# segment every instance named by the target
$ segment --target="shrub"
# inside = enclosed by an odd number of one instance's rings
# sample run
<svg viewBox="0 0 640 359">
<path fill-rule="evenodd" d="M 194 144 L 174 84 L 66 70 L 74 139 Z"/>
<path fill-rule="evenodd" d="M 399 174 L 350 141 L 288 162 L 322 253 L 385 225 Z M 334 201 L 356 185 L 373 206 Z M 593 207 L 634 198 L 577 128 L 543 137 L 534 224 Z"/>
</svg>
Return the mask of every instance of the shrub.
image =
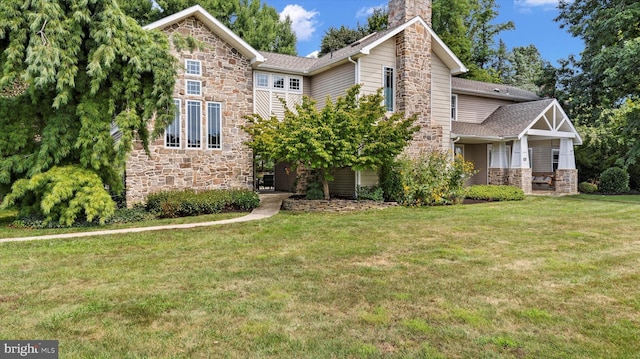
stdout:
<svg viewBox="0 0 640 359">
<path fill-rule="evenodd" d="M 598 191 L 598 189 L 597 185 L 590 182 L 588 182 L 584 181 L 586 182 L 581 182 L 578 186 L 578 188 L 579 192 L 584 193 L 591 194 L 589 193 L 594 193 Z"/>
<path fill-rule="evenodd" d="M 400 202 L 403 192 L 402 180 L 400 176 L 400 172 L 398 168 L 398 162 L 389 162 L 384 164 L 380 167 L 379 174 L 379 180 L 380 186 L 383 192 L 384 200 L 387 201 Z"/>
<path fill-rule="evenodd" d="M 195 216 L 205 214 L 221 213 L 224 210 L 234 210 L 247 211 L 259 206 L 259 198 L 257 194 L 249 190 L 209 190 L 197 193 L 190 189 L 188 190 L 159 192 L 149 195 L 147 199 L 146 208 L 149 212 L 154 213 L 163 218 L 168 218 L 190 216 Z"/>
<path fill-rule="evenodd" d="M 358 186 L 356 190 L 357 191 L 356 195 L 358 200 L 371 200 L 379 202 L 383 202 L 384 200 L 383 191 L 381 187 L 375 186 L 368 186 L 370 187 L 362 186 Z"/>
<path fill-rule="evenodd" d="M 523 190 L 512 186 L 502 185 L 474 185 L 466 189 L 465 197 L 469 199 L 493 201 L 504 201 L 523 200 L 525 197 Z"/>
<path fill-rule="evenodd" d="M 448 153 L 442 152 L 431 152 L 428 156 L 412 159 L 405 158 L 398 161 L 397 169 L 399 173 L 403 191 L 398 202 L 404 205 L 411 206 L 440 205 L 460 203 L 465 193 L 463 186 L 465 180 L 474 173 L 473 163 L 464 161 L 461 156 L 456 156 L 452 162 Z"/>
<path fill-rule="evenodd" d="M 629 176 L 628 172 L 624 169 L 617 167 L 612 167 L 603 171 L 600 176 L 600 191 L 607 193 L 622 193 L 630 191 L 629 184 Z"/>
<path fill-rule="evenodd" d="M 322 188 L 322 184 L 318 182 L 311 182 L 307 184 L 306 193 L 306 199 L 311 200 L 319 200 L 324 199 L 324 193 Z"/>
</svg>

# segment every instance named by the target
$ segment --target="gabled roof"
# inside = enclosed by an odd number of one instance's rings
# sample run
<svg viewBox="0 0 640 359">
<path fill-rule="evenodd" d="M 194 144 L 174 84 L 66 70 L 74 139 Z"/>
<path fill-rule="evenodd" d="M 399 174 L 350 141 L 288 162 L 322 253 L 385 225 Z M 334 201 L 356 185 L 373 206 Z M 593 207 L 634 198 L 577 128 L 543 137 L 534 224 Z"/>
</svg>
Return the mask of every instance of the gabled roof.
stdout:
<svg viewBox="0 0 640 359">
<path fill-rule="evenodd" d="M 479 124 L 456 121 L 452 121 L 452 137 L 493 139 L 497 140 L 514 139 L 519 139 L 526 135 L 538 136 L 546 138 L 573 138 L 576 144 L 582 144 L 582 139 L 558 102 L 554 99 L 541 100 L 501 106 L 492 113 L 489 117 Z"/>
<path fill-rule="evenodd" d="M 357 42 L 316 59 L 311 59 L 294 56 L 262 52 L 263 55 L 266 59 L 265 63 L 260 65 L 259 68 L 277 70 L 297 73 L 307 75 L 313 75 L 340 64 L 347 62 L 350 58 L 354 59 L 369 54 L 371 50 L 390 39 L 414 24 L 418 24 L 424 27 L 432 37 L 432 49 L 448 67 L 453 75 L 459 74 L 469 71 L 464 65 L 446 45 L 424 21 L 421 17 L 417 16 L 411 20 L 396 27 L 375 33 L 367 36 Z"/>
<path fill-rule="evenodd" d="M 452 93 L 457 94 L 464 94 L 495 98 L 512 100 L 517 101 L 529 101 L 538 100 L 541 98 L 537 94 L 517 87 L 501 84 L 497 84 L 477 81 L 455 77 L 451 77 Z"/>
<path fill-rule="evenodd" d="M 236 49 L 244 56 L 250 59 L 253 64 L 257 63 L 261 63 L 265 60 L 262 54 L 261 54 L 205 10 L 200 5 L 196 5 L 147 25 L 142 28 L 147 29 L 157 29 L 161 30 L 166 27 L 172 25 L 190 17 L 194 17 L 201 22 L 222 39 Z"/>
</svg>

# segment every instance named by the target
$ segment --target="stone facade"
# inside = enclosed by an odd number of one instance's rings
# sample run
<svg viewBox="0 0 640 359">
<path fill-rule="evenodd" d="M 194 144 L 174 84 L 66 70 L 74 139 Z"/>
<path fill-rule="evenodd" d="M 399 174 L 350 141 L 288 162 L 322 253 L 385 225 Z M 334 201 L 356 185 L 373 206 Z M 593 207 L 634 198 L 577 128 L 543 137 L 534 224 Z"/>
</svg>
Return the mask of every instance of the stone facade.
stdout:
<svg viewBox="0 0 640 359">
<path fill-rule="evenodd" d="M 175 33 L 185 36 L 191 36 L 204 44 L 203 49 L 177 51 L 173 46 L 171 50 L 178 60 L 178 76 L 173 96 L 181 101 L 181 142 L 179 148 L 167 148 L 163 137 L 150 144 L 150 157 L 138 144 L 133 150 L 127 163 L 126 173 L 127 205 L 145 200 L 148 194 L 163 190 L 190 188 L 196 190 L 236 188 L 253 188 L 253 162 L 251 149 L 242 144 L 250 138 L 241 128 L 246 122 L 244 116 L 253 113 L 252 69 L 250 61 L 193 17 L 183 20 L 162 30 L 170 36 Z M 201 147 L 196 149 L 186 148 L 186 121 L 187 117 L 185 101 L 192 100 L 201 102 Z M 206 149 L 206 138 L 207 102 L 221 103 L 221 149 Z M 201 64 L 201 76 L 185 75 L 185 59 L 199 60 Z M 185 78 L 201 81 L 201 96 L 186 95 Z"/>
<path fill-rule="evenodd" d="M 555 172 L 555 192 L 563 194 L 578 194 L 578 169 L 557 169 Z"/>
<path fill-rule="evenodd" d="M 509 185 L 509 169 L 503 168 L 489 168 L 488 175 L 488 183 L 492 185 Z"/>
</svg>

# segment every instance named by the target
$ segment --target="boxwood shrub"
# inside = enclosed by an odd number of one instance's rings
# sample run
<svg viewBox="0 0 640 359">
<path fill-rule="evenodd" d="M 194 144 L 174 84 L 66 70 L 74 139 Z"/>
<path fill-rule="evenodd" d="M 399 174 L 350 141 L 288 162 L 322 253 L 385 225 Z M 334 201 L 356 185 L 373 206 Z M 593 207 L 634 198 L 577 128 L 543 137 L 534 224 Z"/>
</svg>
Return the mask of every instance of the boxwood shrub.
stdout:
<svg viewBox="0 0 640 359">
<path fill-rule="evenodd" d="M 259 206 L 259 197 L 255 192 L 248 190 L 210 190 L 197 192 L 190 190 L 170 191 L 165 191 L 152 194 L 148 196 L 147 200 L 146 207 L 149 212 L 156 213 L 159 217 L 166 218 L 180 217 L 219 213 L 223 211 L 248 211 Z"/>
<path fill-rule="evenodd" d="M 523 190 L 512 186 L 502 185 L 475 185 L 469 187 L 466 189 L 465 198 L 477 200 L 496 201 L 504 201 L 523 200 L 525 197 Z"/>
<path fill-rule="evenodd" d="M 590 182 L 586 182 L 583 182 L 579 183 L 578 188 L 579 192 L 589 194 L 594 193 L 598 191 L 598 186 Z"/>
<path fill-rule="evenodd" d="M 612 167 L 603 171 L 600 176 L 600 190 L 605 193 L 613 193 L 615 194 L 628 192 L 630 191 L 629 184 L 629 175 L 627 170 L 617 167 Z"/>
</svg>

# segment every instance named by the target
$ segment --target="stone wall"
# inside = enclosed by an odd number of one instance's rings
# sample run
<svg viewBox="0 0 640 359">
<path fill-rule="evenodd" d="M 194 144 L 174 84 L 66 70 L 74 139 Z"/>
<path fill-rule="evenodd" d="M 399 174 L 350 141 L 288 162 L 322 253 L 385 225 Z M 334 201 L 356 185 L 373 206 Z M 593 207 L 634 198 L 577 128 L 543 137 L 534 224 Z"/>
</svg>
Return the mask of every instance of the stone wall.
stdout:
<svg viewBox="0 0 640 359">
<path fill-rule="evenodd" d="M 493 185 L 509 185 L 509 169 L 501 168 L 489 168 L 488 175 L 488 184 Z"/>
<path fill-rule="evenodd" d="M 380 209 L 397 206 L 396 202 L 357 201 L 349 200 L 331 199 L 333 200 L 310 200 L 289 198 L 284 200 L 283 199 L 282 208 L 284 210 L 307 212 L 347 212 L 374 209 Z"/>
<path fill-rule="evenodd" d="M 521 188 L 525 194 L 532 194 L 532 168 L 514 168 L 509 170 L 508 180 L 508 184 L 515 187 Z"/>
<path fill-rule="evenodd" d="M 194 37 L 205 45 L 203 49 L 195 49 L 192 53 L 188 48 L 179 52 L 172 46 L 171 50 L 178 60 L 178 76 L 173 96 L 181 101 L 181 148 L 166 148 L 162 137 L 150 144 L 150 156 L 146 154 L 139 144 L 135 146 L 127 163 L 126 173 L 127 205 L 146 200 L 147 194 L 163 190 L 191 188 L 197 190 L 235 188 L 253 188 L 253 168 L 252 151 L 242 143 L 250 138 L 241 128 L 246 122 L 244 116 L 253 113 L 252 69 L 250 61 L 193 17 L 192 17 L 163 29 L 170 37 L 174 33 Z M 201 134 L 202 148 L 196 149 L 185 148 L 186 132 L 186 115 L 185 100 L 201 100 Z M 222 144 L 220 149 L 206 149 L 206 105 L 207 101 L 222 103 Z M 186 58 L 201 61 L 202 76 L 188 75 L 190 79 L 201 80 L 202 95 L 186 95 L 184 66 Z"/>
<path fill-rule="evenodd" d="M 390 0 L 388 4 L 389 16 L 389 29 L 407 22 L 416 16 L 421 16 L 424 21 L 431 27 L 432 8 L 430 0 Z"/>
<path fill-rule="evenodd" d="M 578 194 L 578 169 L 557 169 L 555 172 L 555 192 L 563 194 Z"/>
</svg>

